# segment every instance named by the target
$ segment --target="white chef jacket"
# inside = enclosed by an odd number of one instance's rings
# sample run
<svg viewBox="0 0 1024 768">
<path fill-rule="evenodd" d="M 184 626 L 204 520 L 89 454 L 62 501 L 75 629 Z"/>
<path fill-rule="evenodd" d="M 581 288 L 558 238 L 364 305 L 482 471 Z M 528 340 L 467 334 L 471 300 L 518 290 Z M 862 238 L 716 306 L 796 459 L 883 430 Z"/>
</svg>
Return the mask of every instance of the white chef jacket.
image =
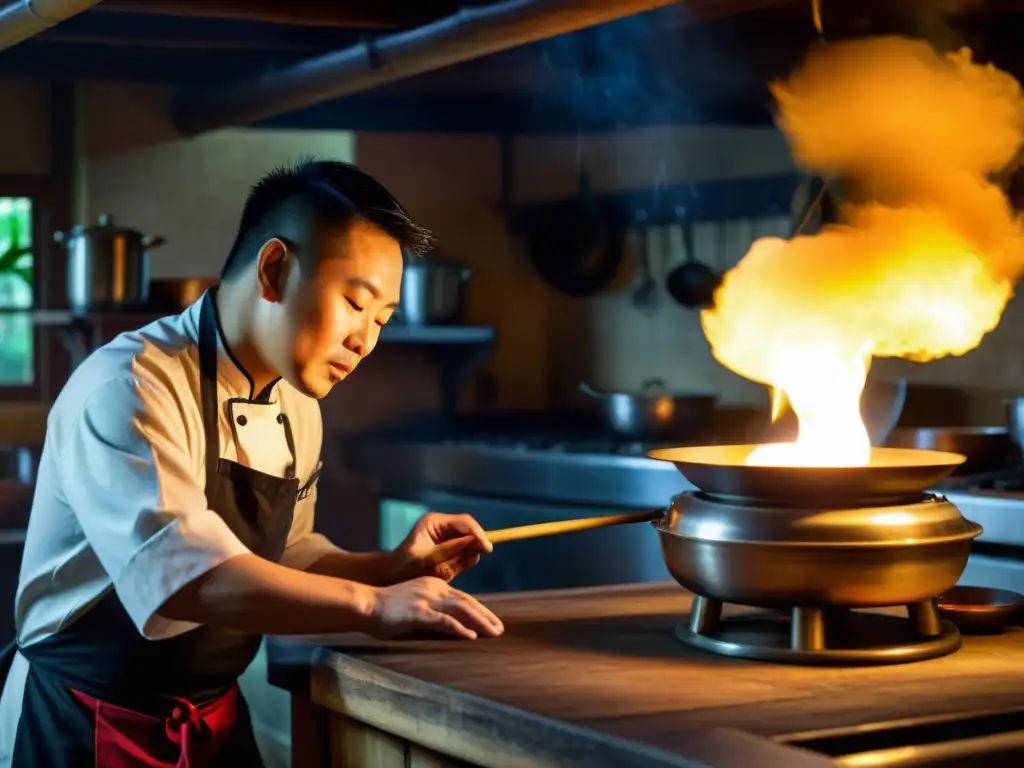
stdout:
<svg viewBox="0 0 1024 768">
<path fill-rule="evenodd" d="M 20 645 L 39 641 L 67 626 L 113 588 L 140 633 L 150 639 L 169 638 L 194 628 L 196 624 L 167 620 L 155 611 L 184 585 L 231 558 L 249 551 L 205 501 L 205 460 L 198 350 L 200 299 L 183 312 L 119 336 L 90 355 L 72 374 L 49 413 L 15 602 L 15 618 Z M 220 456 L 282 478 L 294 463 L 294 475 L 303 487 L 318 470 L 323 428 L 318 402 L 280 380 L 266 393 L 254 393 L 244 370 L 235 362 L 218 329 L 218 391 Z M 298 503 L 282 564 L 303 569 L 337 547 L 313 531 L 315 486 Z M 0 768 L 9 767 L 28 663 L 19 653 L 15 658 L 0 701 Z M 285 420 L 292 429 L 295 456 L 286 437 Z"/>
</svg>

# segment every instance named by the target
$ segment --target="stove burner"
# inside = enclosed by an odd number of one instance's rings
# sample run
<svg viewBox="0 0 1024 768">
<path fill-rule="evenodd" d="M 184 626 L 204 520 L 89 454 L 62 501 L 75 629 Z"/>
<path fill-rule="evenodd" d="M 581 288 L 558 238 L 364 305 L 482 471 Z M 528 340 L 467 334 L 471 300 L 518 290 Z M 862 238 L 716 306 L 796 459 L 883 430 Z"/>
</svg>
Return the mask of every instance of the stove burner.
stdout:
<svg viewBox="0 0 1024 768">
<path fill-rule="evenodd" d="M 940 619 L 934 599 L 907 606 L 909 618 L 831 607 L 797 607 L 790 609 L 790 618 L 781 611 L 767 611 L 726 619 L 721 617 L 723 602 L 695 595 L 688 622 L 677 626 L 676 636 L 686 644 L 714 654 L 769 662 L 814 665 L 884 665 L 928 660 L 952 654 L 960 648 L 962 640 L 954 625 Z"/>
<path fill-rule="evenodd" d="M 994 469 L 990 471 L 972 473 L 960 475 L 954 474 L 946 478 L 935 486 L 936 490 L 962 491 L 983 490 L 992 490 L 1006 492 L 1018 492 L 1024 489 L 1024 466 L 1016 464 L 1008 467 Z"/>
</svg>

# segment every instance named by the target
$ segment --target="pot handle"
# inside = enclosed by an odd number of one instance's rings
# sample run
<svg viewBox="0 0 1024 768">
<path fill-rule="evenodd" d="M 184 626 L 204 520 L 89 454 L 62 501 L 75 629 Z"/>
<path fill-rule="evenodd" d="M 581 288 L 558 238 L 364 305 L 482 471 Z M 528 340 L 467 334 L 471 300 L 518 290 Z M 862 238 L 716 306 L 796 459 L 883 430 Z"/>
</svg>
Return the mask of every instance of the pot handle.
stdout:
<svg viewBox="0 0 1024 768">
<path fill-rule="evenodd" d="M 166 238 L 162 236 L 156 236 L 144 235 L 142 239 L 142 245 L 145 250 L 160 247 L 166 243 Z"/>
<path fill-rule="evenodd" d="M 579 386 L 579 390 L 584 394 L 597 399 L 602 399 L 606 397 L 606 393 L 600 392 L 582 381 Z"/>
<path fill-rule="evenodd" d="M 656 521 L 666 517 L 666 509 L 656 509 L 642 512 L 550 522 L 486 531 L 487 538 L 494 544 L 559 535 L 619 525 Z"/>
</svg>

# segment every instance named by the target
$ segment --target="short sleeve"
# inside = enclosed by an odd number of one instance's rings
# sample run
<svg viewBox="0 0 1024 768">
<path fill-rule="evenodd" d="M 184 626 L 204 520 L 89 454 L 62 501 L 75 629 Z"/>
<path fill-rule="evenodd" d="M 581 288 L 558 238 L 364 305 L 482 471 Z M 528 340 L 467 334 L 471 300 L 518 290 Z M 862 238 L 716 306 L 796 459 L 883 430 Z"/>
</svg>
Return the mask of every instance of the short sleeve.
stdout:
<svg viewBox="0 0 1024 768">
<path fill-rule="evenodd" d="M 308 495 L 297 503 L 286 549 L 280 564 L 299 570 L 307 570 L 315 563 L 326 555 L 342 551 L 323 535 L 313 532 L 315 517 L 316 485 L 313 485 Z"/>
<path fill-rule="evenodd" d="M 186 424 L 186 407 L 171 390 L 171 385 L 127 376 L 104 383 L 90 396 L 69 430 L 61 460 L 62 488 L 89 543 L 110 578 L 118 596 L 141 635 L 151 639 L 170 637 L 194 628 L 195 624 L 171 621 L 156 613 L 165 601 L 190 582 L 233 557 L 250 552 L 218 514 L 208 509 L 202 481 L 196 478 L 190 451 L 204 449 L 191 439 Z"/>
</svg>

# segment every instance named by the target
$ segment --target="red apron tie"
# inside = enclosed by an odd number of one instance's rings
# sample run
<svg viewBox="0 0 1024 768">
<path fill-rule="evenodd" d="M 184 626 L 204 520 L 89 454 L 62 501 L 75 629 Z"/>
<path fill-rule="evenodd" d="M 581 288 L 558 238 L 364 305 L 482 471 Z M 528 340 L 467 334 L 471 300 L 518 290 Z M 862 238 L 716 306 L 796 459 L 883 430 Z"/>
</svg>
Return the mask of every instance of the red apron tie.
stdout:
<svg viewBox="0 0 1024 768">
<path fill-rule="evenodd" d="M 162 719 L 104 702 L 72 689 L 76 698 L 95 713 L 95 735 L 96 764 L 105 768 L 202 768 L 217 755 L 235 723 L 237 708 L 237 687 L 233 687 L 225 696 L 199 709 L 186 699 L 174 698 L 175 705 L 169 716 Z"/>
<path fill-rule="evenodd" d="M 177 768 L 191 768 L 189 757 L 191 753 L 190 746 L 190 733 L 199 733 L 204 723 L 198 709 L 186 699 L 174 698 L 178 704 L 164 721 L 166 737 L 172 742 L 180 746 L 180 755 Z"/>
</svg>

